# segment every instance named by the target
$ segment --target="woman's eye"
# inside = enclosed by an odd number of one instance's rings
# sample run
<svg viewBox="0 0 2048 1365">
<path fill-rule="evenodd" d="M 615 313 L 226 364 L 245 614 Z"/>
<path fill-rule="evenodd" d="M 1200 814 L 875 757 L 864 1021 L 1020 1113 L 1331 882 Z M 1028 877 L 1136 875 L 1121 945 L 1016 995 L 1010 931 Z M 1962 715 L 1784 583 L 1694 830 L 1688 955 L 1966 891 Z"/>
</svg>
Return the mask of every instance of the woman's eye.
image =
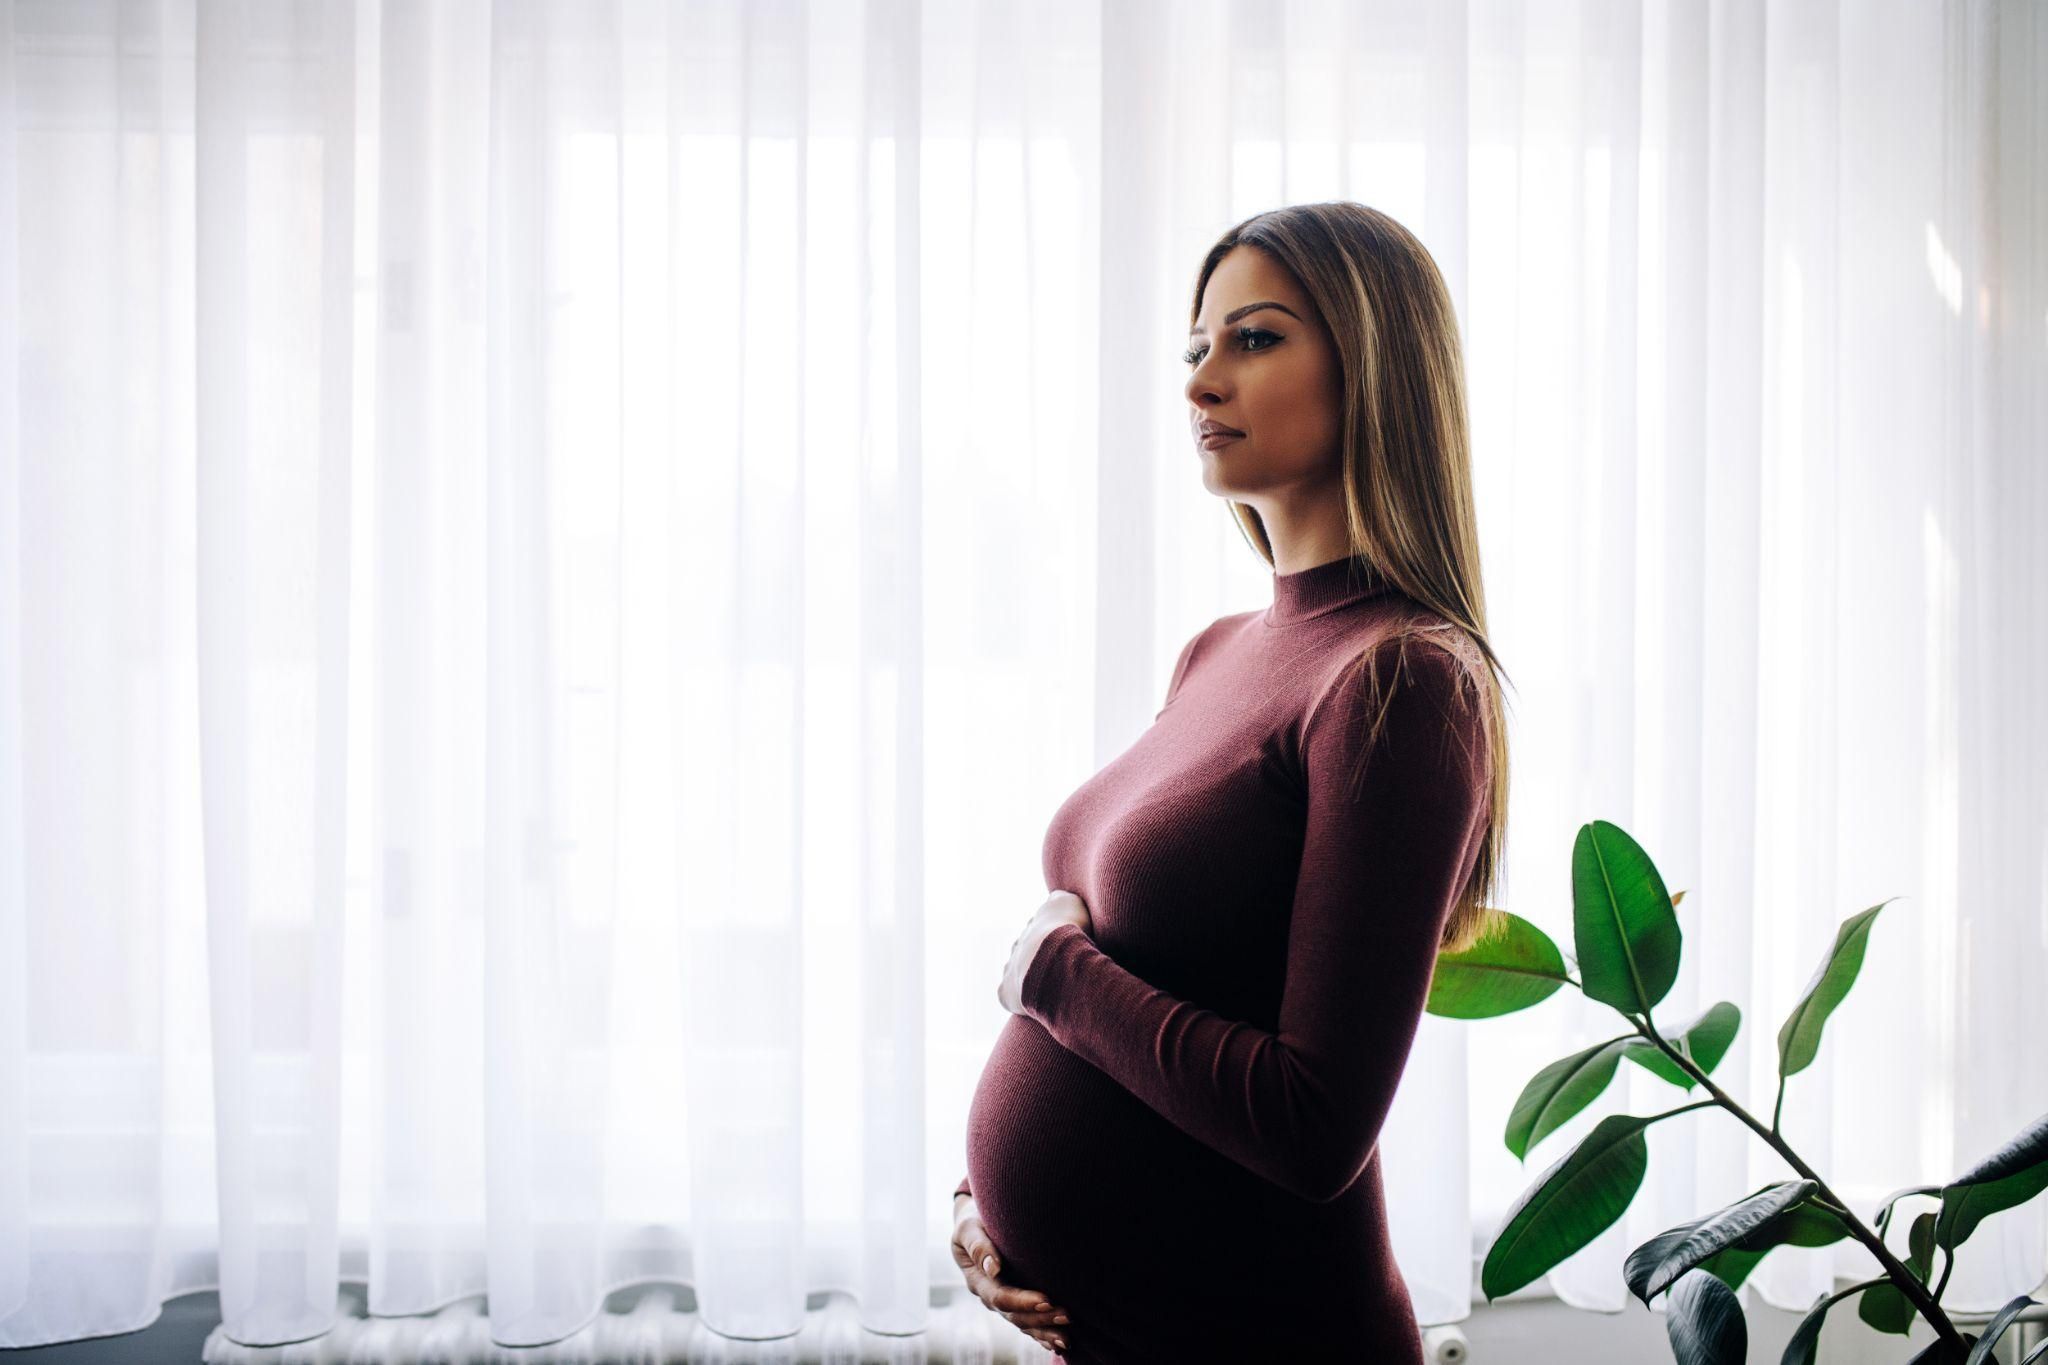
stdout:
<svg viewBox="0 0 2048 1365">
<path fill-rule="evenodd" d="M 1250 351 L 1259 351 L 1269 349 L 1269 345 L 1251 346 L 1252 338 L 1265 338 L 1269 341 L 1278 339 L 1277 335 L 1262 329 L 1251 327 L 1241 327 L 1235 333 L 1240 342 L 1241 348 Z M 1191 366 L 1198 363 L 1207 351 L 1207 347 L 1192 348 L 1183 354 L 1183 362 Z"/>
</svg>

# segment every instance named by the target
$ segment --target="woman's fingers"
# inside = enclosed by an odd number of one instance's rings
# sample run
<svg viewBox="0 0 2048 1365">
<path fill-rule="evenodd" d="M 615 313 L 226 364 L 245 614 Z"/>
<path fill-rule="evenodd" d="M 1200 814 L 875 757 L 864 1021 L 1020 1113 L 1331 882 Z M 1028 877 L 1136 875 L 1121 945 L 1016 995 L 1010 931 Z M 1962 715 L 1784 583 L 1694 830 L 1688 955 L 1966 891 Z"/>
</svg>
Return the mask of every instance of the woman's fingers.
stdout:
<svg viewBox="0 0 2048 1365">
<path fill-rule="evenodd" d="M 1040 1343 L 1065 1350 L 1066 1315 L 1048 1304 L 1036 1309 L 1000 1311 L 1001 1316 Z M 1006 1289 L 1006 1293 L 1026 1292 Z"/>
<path fill-rule="evenodd" d="M 978 1292 L 984 1303 L 1018 1328 L 1043 1343 L 1065 1350 L 1064 1332 L 1068 1322 L 1068 1315 L 1038 1291 L 1003 1284 L 995 1278 L 984 1275 Z"/>
<path fill-rule="evenodd" d="M 983 1301 L 993 1310 L 1020 1321 L 1051 1323 L 1056 1318 L 1064 1318 L 1064 1312 L 1048 1302 L 1043 1294 L 1035 1291 L 1004 1285 L 997 1281 L 988 1280 L 989 1293 L 983 1296 Z"/>
<path fill-rule="evenodd" d="M 1064 1325 L 1064 1315 L 1060 1315 L 1057 1324 L 1049 1314 L 1029 1312 L 1006 1312 L 1001 1315 L 1026 1334 L 1045 1345 L 1065 1350 Z"/>
<path fill-rule="evenodd" d="M 1056 1327 L 1019 1320 L 1020 1315 L 1005 1314 L 1006 1319 L 1010 1320 L 1021 1332 L 1043 1345 L 1063 1350 L 1066 1349 L 1063 1327 Z"/>
<path fill-rule="evenodd" d="M 1064 1350 L 1067 1315 L 1038 1291 L 1007 1285 L 1000 1280 L 1001 1260 L 977 1219 L 971 1217 L 960 1220 L 951 1248 L 971 1291 L 987 1306 L 1040 1342 Z"/>
</svg>

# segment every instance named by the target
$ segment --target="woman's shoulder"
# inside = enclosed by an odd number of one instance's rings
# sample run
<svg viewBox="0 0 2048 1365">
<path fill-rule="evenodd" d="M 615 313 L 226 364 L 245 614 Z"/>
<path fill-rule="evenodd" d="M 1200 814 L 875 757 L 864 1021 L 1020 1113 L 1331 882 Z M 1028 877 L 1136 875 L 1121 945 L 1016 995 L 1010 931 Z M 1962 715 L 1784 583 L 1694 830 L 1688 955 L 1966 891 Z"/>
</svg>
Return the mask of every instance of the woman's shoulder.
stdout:
<svg viewBox="0 0 2048 1365">
<path fill-rule="evenodd" d="M 1427 608 L 1403 608 L 1377 620 L 1334 654 L 1293 738 L 1305 780 L 1343 780 L 1351 799 L 1359 799 L 1374 754 L 1435 755 L 1440 761 L 1429 780 L 1459 780 L 1481 788 L 1489 758 L 1486 741 L 1489 706 L 1484 655 L 1470 633 Z M 1418 744 L 1413 735 L 1438 736 L 1442 741 Z"/>
<path fill-rule="evenodd" d="M 1411 658 L 1419 657 L 1435 662 L 1426 666 L 1451 669 L 1467 681 L 1477 681 L 1486 666 L 1484 654 L 1474 636 L 1465 628 L 1427 607 L 1417 607 L 1407 612 L 1378 644 L 1379 649 L 1391 648 Z"/>
<path fill-rule="evenodd" d="M 1432 706 L 1413 705 L 1397 708 L 1405 712 L 1434 713 L 1475 725 L 1485 702 L 1486 657 L 1471 633 L 1432 609 L 1403 600 L 1388 610 L 1363 617 L 1326 659 L 1304 718 L 1305 726 L 1322 713 L 1372 719 L 1375 733 L 1401 698 L 1431 700 Z"/>
<path fill-rule="evenodd" d="M 1418 670 L 1439 680 L 1455 676 L 1476 682 L 1486 666 L 1483 652 L 1470 632 L 1433 609 L 1401 597 L 1378 612 L 1361 613 L 1332 653 L 1331 682 L 1337 681 L 1352 672 L 1354 665 L 1364 664 L 1368 673 L 1386 677 Z"/>
</svg>

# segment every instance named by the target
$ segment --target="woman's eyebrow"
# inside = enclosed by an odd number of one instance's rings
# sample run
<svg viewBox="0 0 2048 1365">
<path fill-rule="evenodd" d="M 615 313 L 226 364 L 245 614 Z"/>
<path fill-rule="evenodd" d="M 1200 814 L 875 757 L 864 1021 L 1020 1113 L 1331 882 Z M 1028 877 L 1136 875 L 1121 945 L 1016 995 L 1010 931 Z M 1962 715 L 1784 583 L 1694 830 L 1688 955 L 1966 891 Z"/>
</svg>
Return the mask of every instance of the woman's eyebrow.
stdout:
<svg viewBox="0 0 2048 1365">
<path fill-rule="evenodd" d="M 1300 317 L 1284 305 L 1273 301 L 1263 301 L 1242 306 L 1228 314 L 1223 320 L 1222 325 L 1228 325 L 1255 311 L 1268 308 L 1277 309 L 1300 321 Z M 1204 329 L 1198 326 L 1191 329 L 1189 335 L 1193 336 L 1206 334 Z"/>
</svg>

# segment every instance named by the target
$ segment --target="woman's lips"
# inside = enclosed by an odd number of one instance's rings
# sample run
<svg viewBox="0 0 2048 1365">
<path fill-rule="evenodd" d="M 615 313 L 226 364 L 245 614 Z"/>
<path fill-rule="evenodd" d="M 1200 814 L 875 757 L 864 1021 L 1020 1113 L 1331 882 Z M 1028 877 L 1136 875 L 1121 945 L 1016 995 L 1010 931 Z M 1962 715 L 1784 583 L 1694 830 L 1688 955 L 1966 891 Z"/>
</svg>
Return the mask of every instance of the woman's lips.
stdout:
<svg viewBox="0 0 2048 1365">
<path fill-rule="evenodd" d="M 1231 442 L 1243 439 L 1242 434 L 1227 432 L 1215 432 L 1200 436 L 1198 443 L 1203 449 L 1214 449 Z"/>
</svg>

